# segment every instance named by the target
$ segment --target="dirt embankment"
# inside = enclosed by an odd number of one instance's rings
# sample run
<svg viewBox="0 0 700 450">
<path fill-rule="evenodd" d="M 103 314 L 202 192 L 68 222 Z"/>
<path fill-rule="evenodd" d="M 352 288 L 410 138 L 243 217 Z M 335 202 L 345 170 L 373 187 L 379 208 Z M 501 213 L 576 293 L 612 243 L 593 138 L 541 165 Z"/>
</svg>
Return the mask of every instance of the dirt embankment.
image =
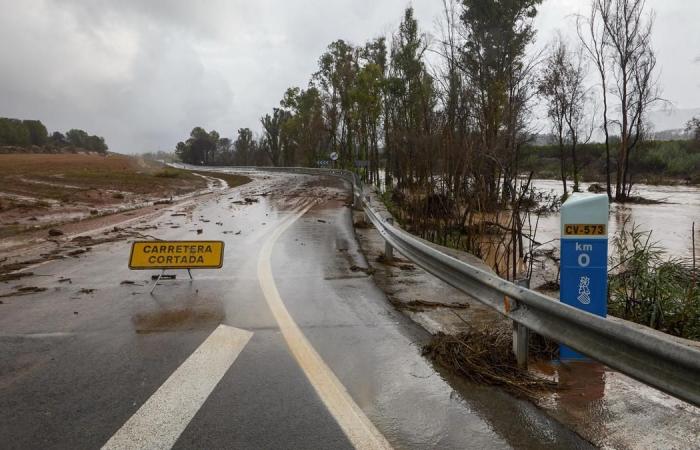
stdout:
<svg viewBox="0 0 700 450">
<path fill-rule="evenodd" d="M 0 239 L 83 219 L 141 207 L 156 201 L 168 199 L 206 188 L 208 180 L 184 170 L 169 168 L 161 164 L 126 155 L 110 154 L 105 156 L 78 153 L 74 154 L 0 154 Z"/>
</svg>

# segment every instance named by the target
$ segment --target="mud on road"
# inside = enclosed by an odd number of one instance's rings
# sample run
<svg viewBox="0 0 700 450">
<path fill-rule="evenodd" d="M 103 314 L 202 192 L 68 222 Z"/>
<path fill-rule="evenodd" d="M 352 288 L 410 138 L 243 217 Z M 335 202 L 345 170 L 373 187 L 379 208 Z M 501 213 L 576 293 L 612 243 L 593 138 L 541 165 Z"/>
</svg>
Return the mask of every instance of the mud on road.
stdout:
<svg viewBox="0 0 700 450">
<path fill-rule="evenodd" d="M 168 205 L 197 193 L 237 186 L 251 181 L 243 175 L 224 174 L 215 179 L 202 170 L 197 173 L 168 167 L 159 163 L 125 155 L 109 154 L 105 156 L 89 154 L 1 154 L 0 159 L 0 240 L 13 240 L 30 239 L 38 233 L 61 225 L 92 220 L 117 213 L 132 212 L 146 207 Z"/>
</svg>

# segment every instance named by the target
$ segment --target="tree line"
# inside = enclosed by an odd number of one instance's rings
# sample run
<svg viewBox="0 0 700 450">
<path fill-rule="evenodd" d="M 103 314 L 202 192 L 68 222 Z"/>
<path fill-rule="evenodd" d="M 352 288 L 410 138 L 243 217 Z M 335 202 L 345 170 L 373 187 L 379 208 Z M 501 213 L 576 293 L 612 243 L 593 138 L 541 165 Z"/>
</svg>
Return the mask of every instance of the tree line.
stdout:
<svg viewBox="0 0 700 450">
<path fill-rule="evenodd" d="M 479 253 L 485 228 L 501 227 L 511 235 L 508 257 L 512 263 L 524 257 L 522 208 L 533 203 L 526 198 L 531 194 L 530 146 L 533 136 L 545 131 L 537 123 L 535 109 L 542 105 L 556 143 L 559 175 L 566 193 L 579 190 L 582 161 L 586 161 L 591 139 L 597 133 L 604 135 L 602 165 L 605 190 L 611 200 L 623 202 L 629 199 L 642 151 L 652 132 L 646 119 L 651 107 L 661 101 L 656 58 L 652 45 L 654 16 L 643 0 L 590 0 L 590 10 L 575 19 L 576 39 L 569 41 L 560 35 L 540 52 L 532 51 L 536 33 L 533 23 L 542 0 L 443 0 L 438 36 L 431 37 L 420 27 L 411 7 L 404 10 L 398 28 L 388 37 L 379 36 L 357 46 L 342 39 L 331 43 L 319 58 L 317 68 L 304 87 L 288 87 L 277 106 L 260 118 L 262 134 L 256 139 L 248 128 L 240 129 L 234 142 L 196 127 L 187 141 L 178 143 L 176 151 L 183 161 L 201 164 L 320 166 L 335 152 L 338 156 L 337 167 L 359 171 L 367 181 L 382 185 L 403 224 L 424 237 Z M 497 211 L 513 212 L 506 225 L 487 215 Z"/>
<path fill-rule="evenodd" d="M 644 183 L 659 184 L 678 181 L 683 181 L 693 184 L 700 184 L 700 140 L 690 139 L 688 140 L 666 140 L 648 141 L 641 144 L 637 150 L 635 157 L 630 164 L 635 176 Z M 523 156 L 521 167 L 526 171 L 531 171 L 539 178 L 556 179 L 560 177 L 560 148 L 557 142 L 550 145 L 529 145 L 524 147 Z M 604 143 L 595 142 L 579 143 L 578 148 L 579 154 L 577 159 L 578 173 L 581 179 L 598 183 L 605 187 L 606 148 Z M 612 160 L 616 160 L 617 137 L 610 140 L 613 145 Z"/>
<path fill-rule="evenodd" d="M 650 107 L 661 100 L 656 57 L 651 44 L 654 16 L 643 0 L 591 0 L 590 13 L 576 17 L 577 40 L 569 42 L 560 35 L 539 55 L 528 51 L 537 33 L 532 24 L 542 0 L 444 0 L 439 37 L 431 39 L 421 30 L 411 7 L 405 9 L 400 25 L 389 37 L 378 37 L 358 46 L 340 39 L 330 44 L 318 60 L 318 67 L 305 87 L 290 87 L 282 96 L 279 105 L 260 119 L 262 134 L 255 140 L 248 128 L 240 129 L 236 142 L 196 127 L 187 142 L 178 143 L 177 153 L 189 162 L 318 166 L 336 151 L 340 167 L 354 169 L 359 161 L 366 179 L 400 189 L 437 190 L 478 198 L 481 205 L 497 205 L 513 201 L 516 181 L 521 171 L 522 150 L 535 132 L 533 107 L 543 104 L 559 149 L 560 175 L 565 191 L 579 191 L 579 147 L 598 133 L 604 134 L 606 191 L 611 199 L 625 201 L 635 181 L 633 161 L 651 131 L 646 119 Z"/>
<path fill-rule="evenodd" d="M 255 139 L 252 130 L 245 128 L 239 129 L 236 139 L 232 141 L 230 138 L 223 137 L 215 130 L 208 132 L 201 127 L 195 127 L 187 140 L 178 142 L 175 149 L 175 153 L 182 162 L 197 165 L 215 165 L 260 166 L 269 165 L 270 161 L 264 152 L 262 139 Z"/>
<path fill-rule="evenodd" d="M 0 145 L 8 146 L 29 147 L 33 146 L 57 148 L 72 147 L 103 153 L 107 151 L 108 147 L 103 137 L 91 135 L 84 131 L 79 129 L 71 129 L 64 134 L 60 132 L 56 131 L 49 135 L 48 131 L 44 124 L 38 120 L 23 120 L 11 118 L 0 118 Z"/>
</svg>

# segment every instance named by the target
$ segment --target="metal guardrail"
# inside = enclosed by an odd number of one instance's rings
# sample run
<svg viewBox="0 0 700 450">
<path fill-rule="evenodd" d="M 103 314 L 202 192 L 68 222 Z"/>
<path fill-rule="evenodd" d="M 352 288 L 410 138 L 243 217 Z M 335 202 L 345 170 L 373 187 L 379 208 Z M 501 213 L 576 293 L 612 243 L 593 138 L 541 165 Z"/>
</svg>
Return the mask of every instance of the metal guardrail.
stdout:
<svg viewBox="0 0 700 450">
<path fill-rule="evenodd" d="M 363 207 L 369 219 L 387 242 L 414 263 L 450 285 L 466 293 L 512 320 L 541 335 L 566 345 L 629 376 L 694 405 L 700 406 L 700 351 L 664 335 L 619 321 L 612 321 L 577 309 L 536 292 L 510 282 L 490 273 L 449 256 L 425 244 L 415 237 L 391 223 L 362 199 L 363 187 L 357 175 L 350 171 L 340 170 L 299 168 L 262 168 L 258 170 L 301 173 L 315 175 L 335 175 L 350 181 L 353 186 L 354 207 Z"/>
</svg>

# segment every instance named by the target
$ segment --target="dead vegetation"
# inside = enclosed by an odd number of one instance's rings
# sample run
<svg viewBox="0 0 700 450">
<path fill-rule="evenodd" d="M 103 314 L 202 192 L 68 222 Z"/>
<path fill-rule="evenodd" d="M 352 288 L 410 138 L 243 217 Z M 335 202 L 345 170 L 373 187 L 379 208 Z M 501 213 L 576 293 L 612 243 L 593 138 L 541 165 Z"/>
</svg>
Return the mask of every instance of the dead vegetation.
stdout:
<svg viewBox="0 0 700 450">
<path fill-rule="evenodd" d="M 0 295 L 0 299 L 1 298 L 20 296 L 43 292 L 47 290 L 47 288 L 32 286 L 28 286 L 24 287 L 18 287 L 12 292 Z"/>
<path fill-rule="evenodd" d="M 409 301 L 402 301 L 391 295 L 387 296 L 389 301 L 397 310 L 413 312 L 422 312 L 439 308 L 458 309 L 468 309 L 471 305 L 464 303 L 444 303 L 427 301 L 418 299 Z"/>
<path fill-rule="evenodd" d="M 363 218 L 362 218 L 355 222 L 354 223 L 354 227 L 357 229 L 367 229 L 372 227 L 372 224 L 367 221 Z"/>
<path fill-rule="evenodd" d="M 437 334 L 423 350 L 423 354 L 429 357 L 438 364 L 471 381 L 478 384 L 501 387 L 515 395 L 530 399 L 534 399 L 543 392 L 554 390 L 557 386 L 556 382 L 540 377 L 530 372 L 519 368 L 512 351 L 512 331 L 505 326 L 478 330 L 472 330 L 455 335 Z M 551 355 L 551 345 L 541 346 L 535 341 L 534 352 L 544 352 Z"/>
<path fill-rule="evenodd" d="M 351 265 L 350 270 L 353 272 L 362 272 L 368 275 L 372 275 L 374 273 L 374 269 L 370 267 L 363 267 L 355 265 Z"/>
</svg>

